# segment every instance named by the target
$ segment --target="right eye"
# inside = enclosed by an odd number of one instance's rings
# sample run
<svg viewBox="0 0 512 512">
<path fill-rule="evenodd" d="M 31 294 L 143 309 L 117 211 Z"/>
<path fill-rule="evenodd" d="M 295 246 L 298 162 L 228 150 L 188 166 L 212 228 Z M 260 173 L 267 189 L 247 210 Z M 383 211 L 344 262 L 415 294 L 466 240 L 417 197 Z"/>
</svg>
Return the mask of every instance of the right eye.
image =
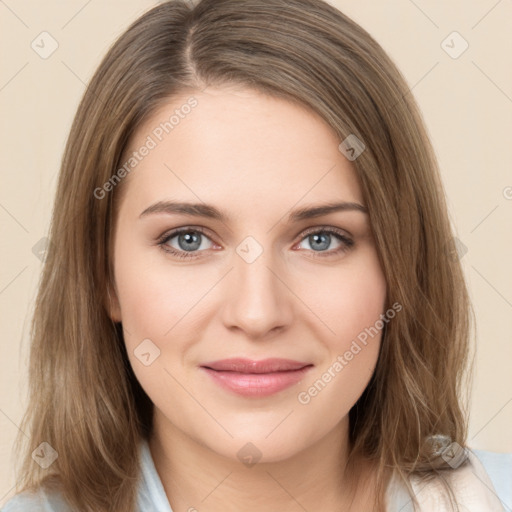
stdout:
<svg viewBox="0 0 512 512">
<path fill-rule="evenodd" d="M 202 228 L 192 227 L 182 227 L 174 230 L 165 234 L 159 239 L 158 244 L 163 250 L 170 254 L 179 258 L 193 258 L 197 257 L 197 252 L 202 252 L 210 247 L 204 247 L 204 241 L 209 239 Z M 169 243 L 175 239 L 174 245 Z"/>
</svg>

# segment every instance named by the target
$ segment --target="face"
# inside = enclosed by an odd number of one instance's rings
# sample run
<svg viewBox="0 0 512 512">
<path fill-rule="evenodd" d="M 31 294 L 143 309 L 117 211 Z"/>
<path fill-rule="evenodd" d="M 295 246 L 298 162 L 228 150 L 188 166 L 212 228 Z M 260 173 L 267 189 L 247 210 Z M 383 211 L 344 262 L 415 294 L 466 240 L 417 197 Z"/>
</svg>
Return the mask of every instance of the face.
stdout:
<svg viewBox="0 0 512 512">
<path fill-rule="evenodd" d="M 387 289 L 355 170 L 338 148 L 341 141 L 319 116 L 298 105 L 244 88 L 217 88 L 175 97 L 137 130 L 125 156 L 134 165 L 120 186 L 124 187 L 114 233 L 114 265 L 115 295 L 110 313 L 114 320 L 122 322 L 129 359 L 138 379 L 155 406 L 158 424 L 171 426 L 203 446 L 231 459 L 249 441 L 262 453 L 262 461 L 276 461 L 292 456 L 340 428 L 368 383 L 377 362 Z M 322 212 L 313 208 L 341 203 L 346 206 Z M 232 358 L 243 361 L 220 362 Z"/>
</svg>

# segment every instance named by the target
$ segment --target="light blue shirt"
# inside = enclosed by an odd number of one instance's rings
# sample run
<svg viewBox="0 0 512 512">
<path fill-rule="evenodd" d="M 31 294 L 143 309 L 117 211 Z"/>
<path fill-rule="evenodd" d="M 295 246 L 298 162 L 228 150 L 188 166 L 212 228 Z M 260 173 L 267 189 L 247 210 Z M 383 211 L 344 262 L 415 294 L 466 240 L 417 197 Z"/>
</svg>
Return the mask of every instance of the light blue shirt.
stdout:
<svg viewBox="0 0 512 512">
<path fill-rule="evenodd" d="M 139 512 L 173 512 L 156 469 L 147 442 L 143 441 L 140 446 L 141 452 L 141 479 L 139 483 L 138 500 L 137 500 Z M 489 488 L 489 492 L 498 496 L 503 512 L 512 512 L 512 453 L 506 454 L 477 450 L 471 450 L 481 463 L 492 483 L 493 489 Z M 69 508 L 57 494 L 48 495 L 41 491 L 36 494 L 19 494 L 8 501 L 0 512 L 72 512 Z M 389 508 L 388 512 L 406 512 L 412 510 L 410 500 L 404 488 L 397 484 L 388 486 Z M 474 512 L 489 512 L 482 510 L 475 508 Z"/>
</svg>

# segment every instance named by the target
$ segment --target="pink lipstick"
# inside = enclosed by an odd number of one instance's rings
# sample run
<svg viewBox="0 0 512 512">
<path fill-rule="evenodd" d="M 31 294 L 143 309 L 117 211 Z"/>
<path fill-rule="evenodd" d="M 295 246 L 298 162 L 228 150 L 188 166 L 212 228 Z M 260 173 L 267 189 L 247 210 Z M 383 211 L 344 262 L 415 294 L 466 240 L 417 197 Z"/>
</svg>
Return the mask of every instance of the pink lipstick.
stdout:
<svg viewBox="0 0 512 512">
<path fill-rule="evenodd" d="M 305 374 L 314 365 L 307 363 L 286 359 L 272 358 L 258 361 L 241 358 L 232 358 L 202 364 L 201 368 L 220 386 L 237 394 L 249 397 L 266 397 L 285 389 L 302 380 Z"/>
</svg>

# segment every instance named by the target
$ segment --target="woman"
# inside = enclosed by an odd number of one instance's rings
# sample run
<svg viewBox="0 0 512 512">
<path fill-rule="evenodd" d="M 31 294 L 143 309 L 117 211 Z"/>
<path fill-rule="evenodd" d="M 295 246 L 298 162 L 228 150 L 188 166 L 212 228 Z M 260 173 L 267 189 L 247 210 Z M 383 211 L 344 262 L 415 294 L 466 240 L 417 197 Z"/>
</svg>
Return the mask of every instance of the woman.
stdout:
<svg viewBox="0 0 512 512">
<path fill-rule="evenodd" d="M 435 157 L 416 105 L 400 72 L 368 33 L 340 12 L 320 0 L 202 0 L 193 7 L 181 0 L 162 3 L 137 20 L 111 48 L 93 78 L 78 109 L 65 152 L 55 203 L 51 239 L 34 316 L 30 367 L 31 399 L 22 430 L 29 432 L 19 493 L 3 510 L 158 511 L 278 510 L 292 511 L 504 510 L 501 504 L 512 490 L 487 473 L 512 471 L 506 456 L 473 453 L 466 445 L 467 424 L 460 395 L 465 388 L 471 311 L 459 261 L 453 257 L 449 220 Z"/>
</svg>

